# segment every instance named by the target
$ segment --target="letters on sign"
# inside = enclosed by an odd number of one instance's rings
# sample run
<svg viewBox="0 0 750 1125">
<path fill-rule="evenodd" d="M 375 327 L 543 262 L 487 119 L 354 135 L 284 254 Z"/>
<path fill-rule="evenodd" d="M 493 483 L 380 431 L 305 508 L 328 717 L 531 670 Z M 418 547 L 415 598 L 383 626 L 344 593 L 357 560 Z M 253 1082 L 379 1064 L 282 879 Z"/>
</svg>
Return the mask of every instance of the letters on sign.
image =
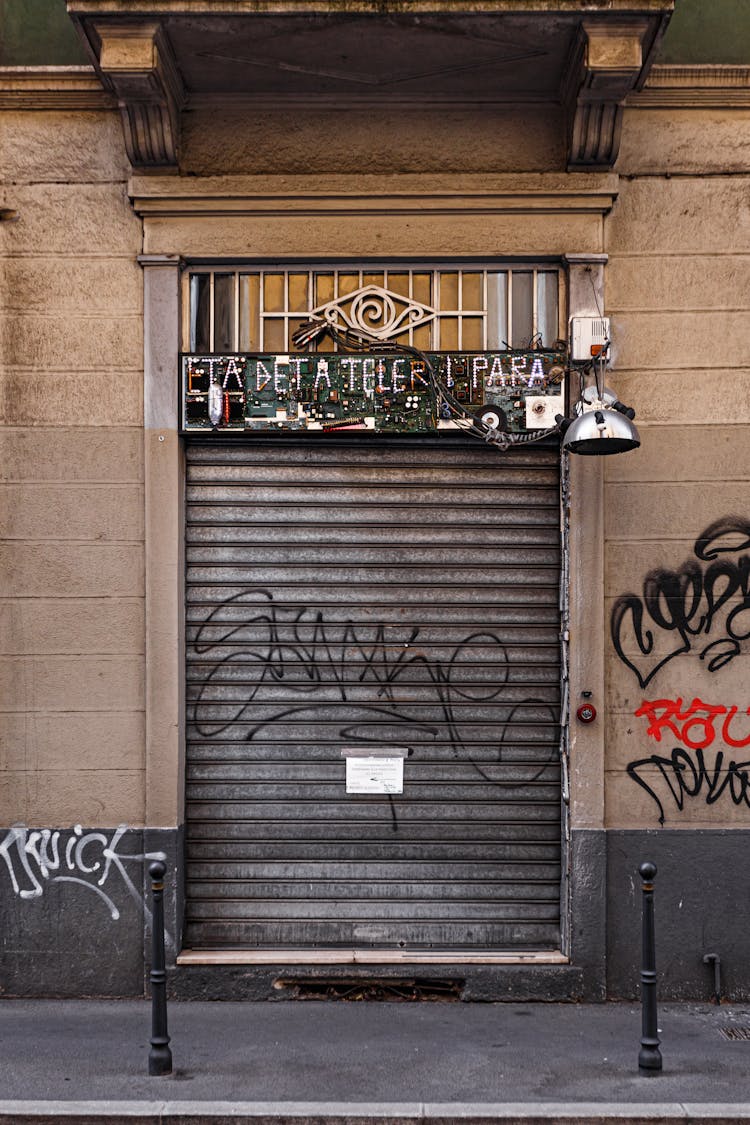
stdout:
<svg viewBox="0 0 750 1125">
<path fill-rule="evenodd" d="M 182 360 L 183 428 L 189 431 L 333 431 L 357 429 L 387 432 L 419 432 L 455 427 L 451 408 L 437 397 L 425 361 L 402 354 L 316 354 L 293 355 L 243 354 L 216 356 L 185 355 Z M 491 408 L 501 421 L 500 429 L 519 432 L 527 428 L 526 398 L 539 399 L 548 426 L 543 399 L 561 400 L 566 358 L 562 352 L 531 352 L 431 353 L 427 358 L 439 382 L 464 411 L 471 413 Z"/>
</svg>

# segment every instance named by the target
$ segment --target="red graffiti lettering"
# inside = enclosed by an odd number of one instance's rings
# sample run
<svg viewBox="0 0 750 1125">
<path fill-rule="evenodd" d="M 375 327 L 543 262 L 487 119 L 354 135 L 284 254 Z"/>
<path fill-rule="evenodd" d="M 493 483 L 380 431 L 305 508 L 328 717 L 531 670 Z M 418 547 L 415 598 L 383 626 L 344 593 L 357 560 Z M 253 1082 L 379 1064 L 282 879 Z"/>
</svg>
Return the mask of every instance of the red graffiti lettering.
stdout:
<svg viewBox="0 0 750 1125">
<path fill-rule="evenodd" d="M 644 700 L 641 705 L 634 713 L 635 717 L 647 717 L 649 721 L 649 726 L 647 730 L 647 735 L 660 742 L 662 737 L 662 730 L 666 727 L 676 738 L 680 739 L 680 731 L 673 721 L 675 717 L 681 718 L 681 712 L 682 700 L 659 699 L 652 701 Z M 657 714 L 657 709 L 662 710 L 661 714 Z"/>
<path fill-rule="evenodd" d="M 745 747 L 750 745 L 750 735 L 743 739 L 733 739 L 729 732 L 729 726 L 738 711 L 737 706 L 732 706 L 729 711 L 722 725 L 722 732 L 721 736 L 725 744 L 734 747 Z M 750 707 L 744 713 L 750 716 Z"/>
<path fill-rule="evenodd" d="M 717 738 L 716 721 L 720 716 L 725 716 L 720 728 L 720 739 L 728 746 L 738 748 L 750 746 L 750 734 L 743 738 L 734 738 L 730 732 L 730 727 L 739 710 L 736 705 L 728 706 L 706 704 L 696 696 L 686 708 L 681 697 L 674 699 L 643 700 L 640 707 L 633 713 L 637 717 L 644 717 L 648 719 L 647 735 L 660 743 L 665 732 L 690 749 L 701 750 L 712 745 Z M 750 707 L 743 713 L 750 716 Z"/>
</svg>

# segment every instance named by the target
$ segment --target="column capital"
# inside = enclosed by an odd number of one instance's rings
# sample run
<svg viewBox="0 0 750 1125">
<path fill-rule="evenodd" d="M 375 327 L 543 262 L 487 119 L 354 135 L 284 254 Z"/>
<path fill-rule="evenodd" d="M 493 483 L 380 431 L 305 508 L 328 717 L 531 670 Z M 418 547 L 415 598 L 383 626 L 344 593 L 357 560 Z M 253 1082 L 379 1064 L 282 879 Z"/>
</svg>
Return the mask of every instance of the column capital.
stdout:
<svg viewBox="0 0 750 1125">
<path fill-rule="evenodd" d="M 180 269 L 184 265 L 183 260 L 179 255 L 163 254 L 141 254 L 137 256 L 137 263 L 143 268 L 149 268 L 168 267 Z"/>
<path fill-rule="evenodd" d="M 566 264 L 570 266 L 586 265 L 597 264 L 606 265 L 609 259 L 609 255 L 605 253 L 584 253 L 567 253 L 563 255 L 563 259 Z"/>
</svg>

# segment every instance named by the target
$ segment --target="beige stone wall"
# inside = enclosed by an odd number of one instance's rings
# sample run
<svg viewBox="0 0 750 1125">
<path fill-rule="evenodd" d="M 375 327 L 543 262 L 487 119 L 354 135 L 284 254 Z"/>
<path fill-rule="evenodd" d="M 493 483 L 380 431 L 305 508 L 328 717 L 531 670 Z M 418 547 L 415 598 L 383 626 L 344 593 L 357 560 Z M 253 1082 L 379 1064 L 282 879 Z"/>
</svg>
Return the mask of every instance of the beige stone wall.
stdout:
<svg viewBox="0 0 750 1125">
<path fill-rule="evenodd" d="M 136 259 L 141 243 L 141 226 L 131 211 L 126 192 L 127 167 L 118 114 L 111 112 L 4 112 L 0 116 L 0 166 L 3 170 L 2 205 L 18 212 L 18 221 L 0 226 L 0 290 L 2 294 L 0 365 L 3 452 L 0 461 L 2 584 L 0 639 L 0 823 L 45 826 L 140 824 L 144 814 L 144 633 L 142 391 L 142 277 Z"/>
<path fill-rule="evenodd" d="M 715 551 L 696 552 L 696 539 L 720 518 L 750 521 L 750 206 L 750 148 L 747 110 L 729 111 L 628 111 L 623 139 L 619 198 L 606 225 L 607 299 L 614 340 L 613 385 L 622 399 L 636 406 L 643 448 L 605 463 L 605 570 L 607 622 L 619 596 L 633 594 L 644 608 L 643 641 L 639 644 L 632 609 L 627 608 L 617 634 L 620 653 L 610 637 L 606 642 L 606 818 L 610 828 L 659 827 L 660 811 L 668 828 L 750 826 L 746 780 L 728 764 L 750 762 L 750 748 L 733 745 L 750 737 L 750 655 L 735 652 L 732 638 L 750 634 L 750 610 L 728 621 L 728 614 L 743 604 L 742 557 L 749 558 L 747 534 L 726 530 Z M 650 591 L 670 580 L 685 591 L 671 607 L 661 597 L 655 619 L 644 602 L 644 582 L 650 574 Z M 646 714 L 643 703 L 662 702 Z M 730 591 L 728 603 L 714 607 Z"/>
<path fill-rule="evenodd" d="M 151 761 L 152 777 L 166 777 L 171 788 L 146 808 L 144 620 L 143 285 L 137 254 L 312 256 L 609 253 L 605 287 L 614 340 L 613 383 L 620 397 L 636 406 L 644 445 L 639 452 L 606 460 L 603 505 L 605 624 L 622 595 L 642 598 L 646 576 L 659 570 L 681 572 L 689 560 L 701 587 L 691 629 L 705 616 L 712 559 L 696 559 L 694 542 L 704 529 L 723 516 L 750 520 L 750 396 L 746 355 L 750 329 L 750 152 L 746 111 L 629 109 L 626 118 L 618 180 L 593 174 L 563 175 L 560 123 L 554 116 L 487 111 L 470 131 L 459 109 L 434 123 L 396 117 L 368 125 L 361 108 L 328 119 L 269 113 L 217 116 L 199 105 L 185 115 L 185 177 L 135 177 L 136 215 L 127 196 L 129 173 L 116 112 L 3 112 L 0 157 L 5 183 L 0 204 L 18 211 L 19 221 L 2 224 L 2 505 L 0 527 L 3 572 L 0 743 L 2 821 L 48 826 L 172 823 L 179 818 L 179 763 Z M 669 827 L 745 825 L 750 814 L 741 777 L 727 777 L 727 759 L 750 760 L 750 750 L 726 744 L 750 736 L 744 655 L 710 671 L 708 661 L 727 656 L 727 613 L 742 600 L 737 591 L 699 636 L 660 628 L 647 616 L 654 652 L 639 651 L 630 611 L 616 639 L 605 637 L 604 746 L 606 824 L 612 827 L 656 827 L 661 810 Z M 577 775 L 574 738 L 574 794 L 579 822 L 596 827 L 598 798 L 583 797 L 597 763 L 587 759 Z M 657 699 L 682 710 L 656 741 L 640 708 Z M 725 565 L 725 581 L 740 582 L 741 536 L 717 560 Z M 595 192 L 620 193 L 603 225 Z M 172 431 L 153 456 L 179 464 Z M 154 731 L 180 723 L 171 702 Z M 180 630 L 173 624 L 163 650 L 177 654 Z M 693 699 L 715 708 L 712 728 Z M 545 190 L 567 203 L 542 203 L 534 193 Z M 691 650 L 653 668 L 681 644 Z M 185 192 L 212 197 L 192 208 Z M 580 632 L 577 652 L 597 651 Z M 713 776 L 719 750 L 725 772 Z"/>
<path fill-rule="evenodd" d="M 343 102 L 311 108 L 297 101 L 287 106 L 253 102 L 232 106 L 197 102 L 184 114 L 181 170 L 193 175 L 289 173 L 293 175 L 343 173 L 354 174 L 445 173 L 464 174 L 560 171 L 565 167 L 564 130 L 561 111 L 553 106 L 443 105 L 432 107 L 405 102 L 399 104 Z"/>
</svg>

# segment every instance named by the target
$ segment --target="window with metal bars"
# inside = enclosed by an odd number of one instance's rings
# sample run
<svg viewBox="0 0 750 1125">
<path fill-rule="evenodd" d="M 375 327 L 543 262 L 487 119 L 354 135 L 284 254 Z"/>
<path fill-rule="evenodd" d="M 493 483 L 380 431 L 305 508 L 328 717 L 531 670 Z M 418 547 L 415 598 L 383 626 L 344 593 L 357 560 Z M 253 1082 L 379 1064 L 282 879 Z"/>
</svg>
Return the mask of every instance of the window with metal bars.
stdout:
<svg viewBox="0 0 750 1125">
<path fill-rule="evenodd" d="M 292 334 L 313 315 L 345 327 L 361 328 L 383 339 L 434 351 L 469 351 L 523 349 L 536 345 L 551 348 L 560 337 L 561 272 L 548 266 L 409 266 L 375 266 L 324 268 L 311 267 L 199 267 L 188 271 L 183 349 L 193 354 L 293 351 Z M 336 350 L 332 340 L 315 343 L 315 351 Z"/>
</svg>

